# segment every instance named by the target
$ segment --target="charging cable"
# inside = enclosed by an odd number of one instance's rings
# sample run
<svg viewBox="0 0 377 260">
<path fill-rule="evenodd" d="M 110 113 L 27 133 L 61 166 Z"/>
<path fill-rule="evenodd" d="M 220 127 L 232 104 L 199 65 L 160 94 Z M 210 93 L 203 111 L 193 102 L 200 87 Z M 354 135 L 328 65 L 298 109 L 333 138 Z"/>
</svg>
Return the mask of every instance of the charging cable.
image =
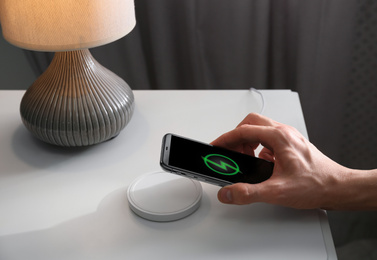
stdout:
<svg viewBox="0 0 377 260">
<path fill-rule="evenodd" d="M 260 96 L 261 100 L 261 108 L 259 112 L 259 114 L 263 114 L 265 107 L 265 102 L 264 95 L 258 90 L 254 88 L 253 88 L 248 89 L 252 92 L 254 92 L 258 94 Z"/>
</svg>

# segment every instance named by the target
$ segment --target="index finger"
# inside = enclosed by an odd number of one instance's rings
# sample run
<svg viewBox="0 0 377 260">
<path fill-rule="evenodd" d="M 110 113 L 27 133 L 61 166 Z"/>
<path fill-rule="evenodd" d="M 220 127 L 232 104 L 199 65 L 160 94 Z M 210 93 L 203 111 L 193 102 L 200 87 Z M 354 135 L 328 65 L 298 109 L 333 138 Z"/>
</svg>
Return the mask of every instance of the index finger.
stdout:
<svg viewBox="0 0 377 260">
<path fill-rule="evenodd" d="M 256 147 L 260 144 L 272 151 L 278 139 L 278 135 L 276 129 L 270 126 L 252 125 L 244 124 L 222 135 L 212 142 L 211 144 L 215 146 L 219 146 L 231 150 L 242 151 L 242 147 L 246 144 L 251 146 Z"/>
<path fill-rule="evenodd" d="M 246 124 L 251 125 L 272 126 L 277 124 L 277 122 L 269 118 L 259 114 L 255 113 L 250 113 L 236 126 L 239 127 Z"/>
</svg>

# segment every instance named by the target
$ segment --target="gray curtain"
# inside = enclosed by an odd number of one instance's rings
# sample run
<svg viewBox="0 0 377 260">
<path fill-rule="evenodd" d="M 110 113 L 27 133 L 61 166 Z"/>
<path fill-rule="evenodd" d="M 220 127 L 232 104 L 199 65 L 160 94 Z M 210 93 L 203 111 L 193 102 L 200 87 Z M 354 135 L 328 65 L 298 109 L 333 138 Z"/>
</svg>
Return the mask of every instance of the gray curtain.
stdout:
<svg viewBox="0 0 377 260">
<path fill-rule="evenodd" d="M 314 144 L 331 158 L 346 166 L 365 169 L 370 168 L 377 168 L 377 101 L 377 2 L 372 0 L 190 0 L 135 0 L 137 20 L 137 26 L 130 34 L 119 41 L 90 50 L 98 61 L 126 80 L 133 89 L 244 89 L 252 87 L 259 89 L 290 89 L 299 92 L 310 138 Z M 331 224 L 337 246 L 346 245 L 351 239 L 353 230 L 345 234 L 344 227 L 354 221 L 376 219 L 371 213 L 348 213 L 346 218 L 339 214 L 330 215 Z M 52 54 L 28 52 L 28 56 L 37 73 L 41 73 L 47 66 Z M 377 238 L 376 230 L 368 229 L 368 238 Z M 344 224 L 345 219 L 353 219 Z"/>
<path fill-rule="evenodd" d="M 288 88 L 299 92 L 300 94 L 311 140 L 331 157 L 338 161 L 342 159 L 339 147 L 341 147 L 343 126 L 340 121 L 347 93 L 345 89 L 349 79 L 348 74 L 351 69 L 352 45 L 357 12 L 357 0 L 340 0 L 336 1 L 316 0 L 307 1 L 297 0 L 232 0 L 135 0 L 137 25 L 129 35 L 118 41 L 92 50 L 93 55 L 104 65 L 125 79 L 133 89 L 240 89 L 253 87 L 261 89 L 272 88 Z M 53 54 L 31 53 L 34 67 L 40 74 L 46 67 Z"/>
</svg>

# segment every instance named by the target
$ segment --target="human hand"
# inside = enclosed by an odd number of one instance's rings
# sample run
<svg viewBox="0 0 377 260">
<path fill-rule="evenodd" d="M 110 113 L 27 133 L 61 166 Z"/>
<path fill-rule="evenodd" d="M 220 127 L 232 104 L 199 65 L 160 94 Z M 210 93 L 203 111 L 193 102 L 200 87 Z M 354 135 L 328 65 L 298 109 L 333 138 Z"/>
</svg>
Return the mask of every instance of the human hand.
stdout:
<svg viewBox="0 0 377 260">
<path fill-rule="evenodd" d="M 263 202 L 295 208 L 307 209 L 314 208 L 331 208 L 338 203 L 338 198 L 332 192 L 342 175 L 346 170 L 346 168 L 336 163 L 327 157 L 305 138 L 293 127 L 279 123 L 268 118 L 257 114 L 250 114 L 233 130 L 224 134 L 212 142 L 212 145 L 218 146 L 254 156 L 255 149 L 261 144 L 263 148 L 259 154 L 259 158 L 271 161 L 275 163 L 273 174 L 268 180 L 258 184 L 253 184 L 239 183 L 224 187 L 218 192 L 218 198 L 221 202 L 231 204 L 248 204 L 256 202 Z"/>
</svg>

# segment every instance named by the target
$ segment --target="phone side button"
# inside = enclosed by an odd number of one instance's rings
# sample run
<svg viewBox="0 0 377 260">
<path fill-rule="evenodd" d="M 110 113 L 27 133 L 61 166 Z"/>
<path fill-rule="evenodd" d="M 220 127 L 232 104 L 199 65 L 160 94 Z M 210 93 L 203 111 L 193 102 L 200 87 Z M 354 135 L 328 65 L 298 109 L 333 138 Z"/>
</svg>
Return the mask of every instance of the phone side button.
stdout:
<svg viewBox="0 0 377 260">
<path fill-rule="evenodd" d="M 171 173 L 176 175 L 183 176 L 185 176 L 183 174 L 177 171 L 171 171 Z"/>
</svg>

